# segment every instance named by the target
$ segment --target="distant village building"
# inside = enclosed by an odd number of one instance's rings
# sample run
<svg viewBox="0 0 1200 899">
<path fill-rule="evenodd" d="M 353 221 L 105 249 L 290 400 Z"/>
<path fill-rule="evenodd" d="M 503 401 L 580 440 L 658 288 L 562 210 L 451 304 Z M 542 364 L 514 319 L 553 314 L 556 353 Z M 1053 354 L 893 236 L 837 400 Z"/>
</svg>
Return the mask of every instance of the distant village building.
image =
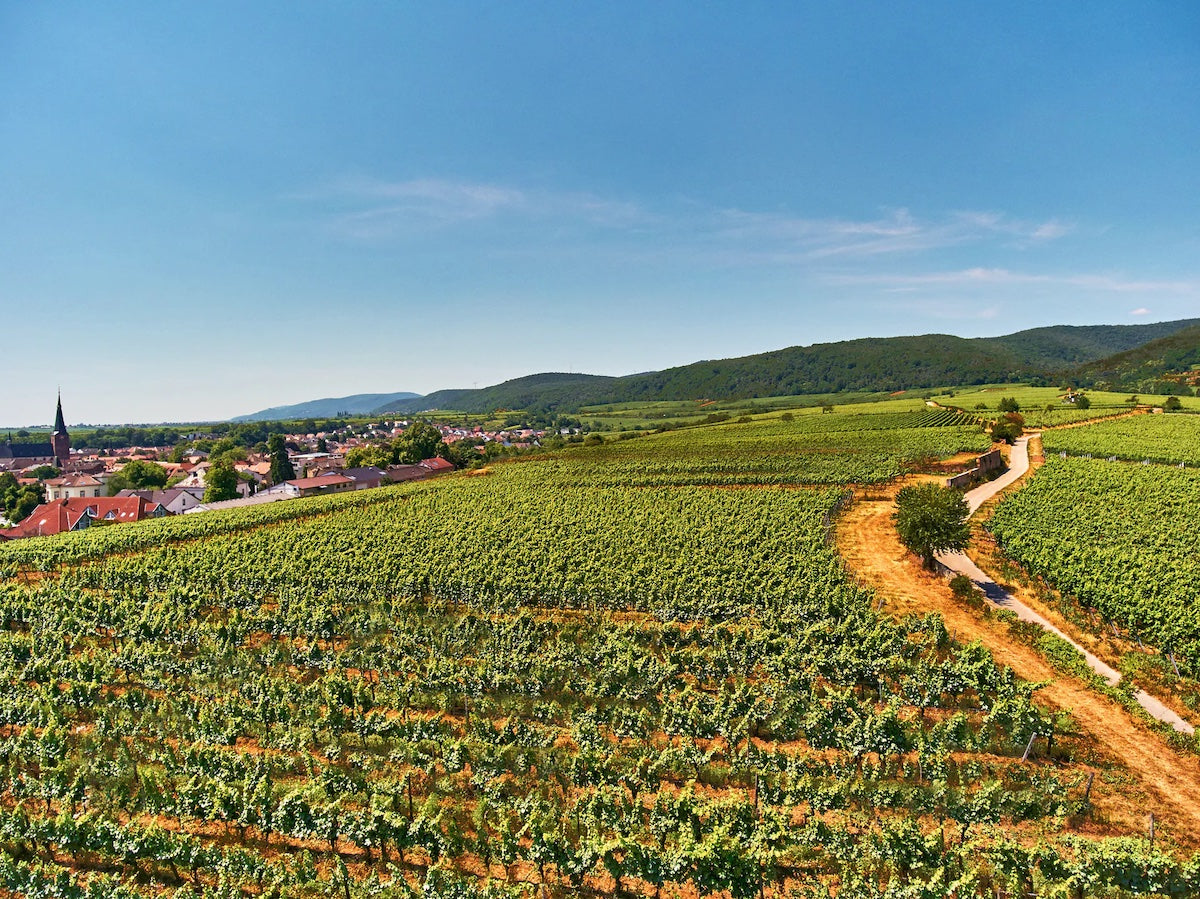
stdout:
<svg viewBox="0 0 1200 899">
<path fill-rule="evenodd" d="M 304 497 L 318 495 L 325 495 L 355 490 L 355 482 L 351 479 L 339 474 L 331 474 L 314 477 L 289 480 L 262 491 L 263 494 L 274 495 L 282 495 L 290 497 Z"/>
<path fill-rule="evenodd" d="M 340 466 L 344 460 L 343 455 L 326 452 L 314 452 L 301 454 L 291 455 L 290 460 L 297 476 L 301 478 Z"/>
<path fill-rule="evenodd" d="M 426 469 L 433 474 L 441 474 L 450 472 L 455 470 L 455 466 L 447 460 L 439 457 L 421 460 L 418 465 Z"/>
<path fill-rule="evenodd" d="M 433 475 L 429 468 L 414 464 L 388 465 L 386 473 L 389 480 L 394 483 L 398 483 L 424 479 Z"/>
<path fill-rule="evenodd" d="M 389 478 L 386 473 L 374 466 L 344 469 L 339 473 L 353 481 L 355 490 L 372 489 L 379 487 Z"/>
<path fill-rule="evenodd" d="M 105 489 L 105 482 L 99 478 L 89 474 L 71 474 L 56 478 L 49 479 L 44 482 L 47 503 L 60 499 L 93 498 L 101 497 Z"/>
<path fill-rule="evenodd" d="M 121 497 L 136 496 L 163 507 L 171 514 L 181 514 L 195 508 L 201 504 L 203 490 L 174 487 L 160 490 L 128 489 L 120 491 L 116 496 Z"/>
<path fill-rule="evenodd" d="M 0 470 L 14 471 L 45 464 L 62 469 L 66 468 L 70 461 L 70 439 L 64 420 L 60 396 L 59 394 L 54 427 L 50 442 L 32 443 L 14 443 L 10 436 L 0 447 Z"/>
<path fill-rule="evenodd" d="M 129 497 L 80 498 L 61 499 L 39 505 L 31 514 L 14 528 L 4 531 L 4 536 L 9 539 L 16 539 L 50 535 L 71 531 L 83 530 L 97 523 L 121 523 L 161 517 L 171 514 L 164 508 L 137 496 Z"/>
</svg>

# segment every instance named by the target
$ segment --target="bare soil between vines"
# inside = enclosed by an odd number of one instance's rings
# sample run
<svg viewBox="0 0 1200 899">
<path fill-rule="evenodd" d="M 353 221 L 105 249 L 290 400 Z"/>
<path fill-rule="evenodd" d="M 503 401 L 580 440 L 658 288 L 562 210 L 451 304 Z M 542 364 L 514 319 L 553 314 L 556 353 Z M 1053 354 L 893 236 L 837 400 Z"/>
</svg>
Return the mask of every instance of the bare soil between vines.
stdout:
<svg viewBox="0 0 1200 899">
<path fill-rule="evenodd" d="M 1157 826 L 1182 846 L 1200 846 L 1200 759 L 1175 750 L 1149 728 L 1134 720 L 1120 705 L 1095 692 L 1082 682 L 1059 674 L 1035 649 L 1015 641 L 1002 621 L 986 618 L 956 599 L 943 578 L 928 571 L 901 545 L 892 522 L 897 484 L 886 490 L 876 488 L 869 499 L 858 501 L 839 516 L 836 529 L 837 546 L 859 583 L 874 588 L 885 601 L 884 608 L 894 615 L 940 613 L 952 634 L 961 642 L 980 641 L 1000 664 L 1007 665 L 1024 680 L 1049 683 L 1038 691 L 1035 698 L 1045 706 L 1070 712 L 1078 727 L 1093 738 L 1098 755 L 1128 770 L 1130 784 L 1107 784 L 1098 776 L 1092 797 L 1113 835 L 1135 836 L 1146 833 L 1147 815 L 1153 812 Z"/>
</svg>

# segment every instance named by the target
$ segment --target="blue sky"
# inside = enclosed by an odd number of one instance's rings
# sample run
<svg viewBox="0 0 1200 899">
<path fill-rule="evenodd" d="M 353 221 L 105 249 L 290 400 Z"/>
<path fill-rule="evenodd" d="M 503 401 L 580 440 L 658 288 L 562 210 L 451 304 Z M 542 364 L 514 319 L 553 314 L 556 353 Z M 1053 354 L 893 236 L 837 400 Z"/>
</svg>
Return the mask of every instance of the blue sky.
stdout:
<svg viewBox="0 0 1200 899">
<path fill-rule="evenodd" d="M 933 4 L 135 3 L 0 3 L 0 308 L 6 340 L 0 424 L 47 422 L 59 384 L 70 423 L 218 419 L 277 404 L 356 393 L 480 386 L 547 369 L 621 374 L 834 339 L 936 332 L 978 337 L 1049 324 L 1129 323 L 1200 316 L 1200 6 L 1188 3 Z"/>
</svg>

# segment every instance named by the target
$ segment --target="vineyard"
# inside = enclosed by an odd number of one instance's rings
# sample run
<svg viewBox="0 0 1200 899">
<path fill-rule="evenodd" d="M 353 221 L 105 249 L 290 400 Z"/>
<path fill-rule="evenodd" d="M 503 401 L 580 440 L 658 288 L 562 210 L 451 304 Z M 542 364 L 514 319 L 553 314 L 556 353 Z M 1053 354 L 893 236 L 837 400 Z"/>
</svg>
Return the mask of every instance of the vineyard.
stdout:
<svg viewBox="0 0 1200 899">
<path fill-rule="evenodd" d="M 978 424 L 964 425 L 953 413 L 921 409 L 903 412 L 877 412 L 863 411 L 800 415 L 789 421 L 779 418 L 753 420 L 652 435 L 632 440 L 617 440 L 585 452 L 561 454 L 552 461 L 554 474 L 539 476 L 576 484 L 581 481 L 617 486 L 849 485 L 880 482 L 899 475 L 907 464 L 962 452 L 983 452 L 991 443 Z M 926 427 L 924 423 L 936 418 L 942 426 Z"/>
<path fill-rule="evenodd" d="M 0 585 L 0 888 L 13 895 L 81 897 L 180 895 L 289 897 L 627 895 L 858 897 L 1195 895 L 1200 889 L 1200 858 L 1180 861 L 1170 839 L 1095 838 L 1098 806 L 1124 787 L 1064 718 L 1038 708 L 1034 686 L 1018 681 L 978 645 L 956 646 L 937 617 L 895 619 L 877 611 L 877 597 L 850 581 L 827 533 L 849 485 L 891 477 L 910 462 L 988 446 L 978 428 L 938 413 L 866 411 L 744 422 L 605 443 L 403 488 L 114 528 L 0 548 L 7 577 Z"/>
<path fill-rule="evenodd" d="M 1146 642 L 1172 652 L 1181 671 L 1195 677 L 1200 674 L 1200 552 L 1195 537 L 1200 531 L 1200 473 L 1156 465 L 1146 466 L 1096 460 L 1051 458 L 1024 489 L 1000 503 L 988 525 L 1005 552 L 1026 567 Z M 1164 416 L 1141 416 L 1126 421 L 1172 421 Z"/>
<path fill-rule="evenodd" d="M 1001 399 L 1010 398 L 1016 401 L 1028 428 L 1051 428 L 1125 415 L 1139 405 L 1162 405 L 1168 397 L 1147 394 L 1138 396 L 1095 390 L 1086 391 L 1089 407 L 1082 409 L 1064 401 L 1065 388 L 1047 388 L 1010 385 L 969 391 L 963 390 L 933 397 L 943 406 L 959 408 L 970 414 L 995 419 L 1001 414 L 998 408 Z M 1200 399 L 1183 397 L 1181 401 L 1186 409 L 1200 411 Z"/>
<path fill-rule="evenodd" d="M 1081 455 L 1136 461 L 1183 464 L 1191 466 L 1200 465 L 1200 415 L 1172 414 L 1146 414 L 1100 422 L 1084 427 L 1050 431 L 1044 434 L 1043 443 L 1047 452 Z"/>
</svg>

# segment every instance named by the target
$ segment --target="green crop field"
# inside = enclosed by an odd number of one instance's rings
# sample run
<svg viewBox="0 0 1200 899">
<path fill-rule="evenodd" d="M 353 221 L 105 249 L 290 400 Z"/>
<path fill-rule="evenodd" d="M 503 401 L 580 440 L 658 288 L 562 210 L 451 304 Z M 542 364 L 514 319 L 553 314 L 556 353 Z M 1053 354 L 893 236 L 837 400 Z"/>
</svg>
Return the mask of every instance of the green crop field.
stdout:
<svg viewBox="0 0 1200 899">
<path fill-rule="evenodd" d="M 1153 645 L 1176 651 L 1181 669 L 1195 677 L 1200 673 L 1200 551 L 1195 535 L 1200 534 L 1200 473 L 1162 466 L 1092 460 L 1051 458 L 1026 487 L 1002 501 L 987 525 L 1005 552 L 1039 575 Z"/>
<path fill-rule="evenodd" d="M 1182 463 L 1189 466 L 1200 465 L 1200 415 L 1170 414 L 1128 416 L 1081 427 L 1046 432 L 1042 437 L 1046 453 L 1062 453 L 1139 461 L 1145 460 L 1164 463 Z"/>
<path fill-rule="evenodd" d="M 1090 896 L 1196 893 L 1200 864 L 1178 858 L 1169 844 L 1081 836 L 1101 824 L 1083 798 L 1088 772 L 1104 762 L 979 645 L 956 646 L 937 617 L 893 619 L 847 573 L 828 537 L 829 521 L 853 484 L 887 478 L 917 460 L 987 447 L 987 438 L 963 417 L 911 404 L 753 420 L 602 443 L 416 485 L 129 526 L 0 546 L 0 727 L 0 886 L 11 895 L 84 898 L 179 895 L 287 897 L 661 895 L 899 897 L 1061 895 L 1087 881 Z M 1034 734 L 1057 734 L 1053 755 L 1035 763 L 1020 761 Z"/>
<path fill-rule="evenodd" d="M 709 416 L 723 413 L 732 417 L 787 411 L 799 414 L 819 411 L 823 405 L 856 406 L 866 403 L 873 404 L 888 401 L 889 395 L 885 393 L 850 392 L 831 394 L 811 394 L 735 400 L 701 401 L 660 401 L 619 403 L 584 407 L 580 411 L 578 418 L 594 427 L 599 426 L 617 429 L 652 429 L 668 424 L 682 424 L 700 422 Z M 914 405 L 914 400 L 906 400 L 905 405 Z"/>
<path fill-rule="evenodd" d="M 904 401 L 848 407 L 828 415 L 817 411 L 794 415 L 790 421 L 778 415 L 747 421 L 654 434 L 632 440 L 609 440 L 602 446 L 585 448 L 558 455 L 553 464 L 555 476 L 569 480 L 583 478 L 617 486 L 853 484 L 879 482 L 899 474 L 906 464 L 951 455 L 961 451 L 981 452 L 990 446 L 990 439 L 970 417 L 928 408 L 922 402 Z"/>
<path fill-rule="evenodd" d="M 942 405 L 953 406 L 982 416 L 994 418 L 999 415 L 998 406 L 1002 398 L 1016 399 L 1028 428 L 1053 428 L 1058 426 L 1119 415 L 1134 409 L 1136 404 L 1161 407 L 1169 398 L 1161 395 L 1117 393 L 1088 389 L 1085 393 L 1090 403 L 1089 409 L 1080 409 L 1062 400 L 1066 393 L 1060 387 L 1031 387 L 1019 384 L 990 386 L 981 388 L 965 388 L 934 395 L 933 399 Z M 1178 397 L 1184 409 L 1200 412 L 1200 397 Z"/>
</svg>

